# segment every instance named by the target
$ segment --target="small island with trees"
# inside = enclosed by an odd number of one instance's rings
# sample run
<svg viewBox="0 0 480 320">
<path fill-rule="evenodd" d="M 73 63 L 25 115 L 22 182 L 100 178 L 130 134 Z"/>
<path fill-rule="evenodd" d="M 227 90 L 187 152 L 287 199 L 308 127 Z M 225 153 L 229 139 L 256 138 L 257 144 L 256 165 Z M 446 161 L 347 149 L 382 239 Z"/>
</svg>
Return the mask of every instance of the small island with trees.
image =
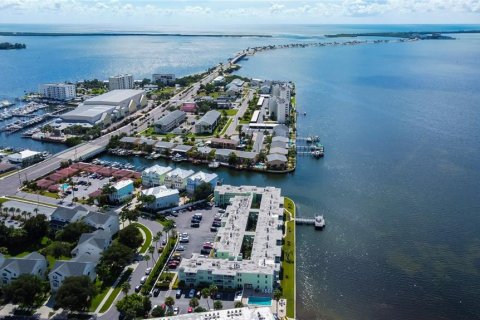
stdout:
<svg viewBox="0 0 480 320">
<path fill-rule="evenodd" d="M 4 43 L 0 43 L 0 50 L 4 50 L 21 49 L 26 49 L 26 45 L 21 43 L 16 43 L 2 42 Z"/>
</svg>

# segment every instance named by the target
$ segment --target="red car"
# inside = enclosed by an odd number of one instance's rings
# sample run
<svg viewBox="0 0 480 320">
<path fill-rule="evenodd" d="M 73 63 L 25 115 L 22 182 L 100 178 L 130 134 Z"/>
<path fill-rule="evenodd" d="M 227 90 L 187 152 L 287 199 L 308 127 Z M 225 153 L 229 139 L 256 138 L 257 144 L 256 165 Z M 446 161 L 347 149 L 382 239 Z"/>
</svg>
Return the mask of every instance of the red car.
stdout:
<svg viewBox="0 0 480 320">
<path fill-rule="evenodd" d="M 187 309 L 187 313 L 192 313 L 193 311 L 192 307 L 190 307 Z"/>
</svg>

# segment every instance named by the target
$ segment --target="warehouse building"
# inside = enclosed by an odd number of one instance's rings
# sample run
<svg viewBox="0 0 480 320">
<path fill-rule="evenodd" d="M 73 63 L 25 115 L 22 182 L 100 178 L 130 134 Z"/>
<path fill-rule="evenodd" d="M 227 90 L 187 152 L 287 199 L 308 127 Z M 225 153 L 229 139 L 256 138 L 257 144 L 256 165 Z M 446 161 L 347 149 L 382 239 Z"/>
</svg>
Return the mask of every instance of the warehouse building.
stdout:
<svg viewBox="0 0 480 320">
<path fill-rule="evenodd" d="M 60 116 L 64 122 L 73 123 L 88 123 L 93 125 L 106 126 L 134 112 L 143 107 L 147 104 L 146 92 L 142 90 L 130 90 L 114 90 L 98 96 L 86 100 L 75 109 Z"/>
</svg>

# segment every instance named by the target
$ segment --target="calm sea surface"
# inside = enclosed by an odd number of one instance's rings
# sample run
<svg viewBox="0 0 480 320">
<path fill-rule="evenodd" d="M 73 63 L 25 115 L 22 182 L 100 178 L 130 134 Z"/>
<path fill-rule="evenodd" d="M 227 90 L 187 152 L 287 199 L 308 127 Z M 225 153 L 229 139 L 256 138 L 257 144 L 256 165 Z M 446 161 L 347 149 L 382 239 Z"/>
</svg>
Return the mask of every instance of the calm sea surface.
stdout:
<svg viewBox="0 0 480 320">
<path fill-rule="evenodd" d="M 259 54 L 242 62 L 241 75 L 271 79 L 293 80 L 296 84 L 300 135 L 318 134 L 326 148 L 325 159 L 299 158 L 297 171 L 285 176 L 256 174 L 218 170 L 225 183 L 240 184 L 275 185 L 296 201 L 301 216 L 313 216 L 317 211 L 325 214 L 328 226 L 322 233 L 305 226 L 298 227 L 297 240 L 298 249 L 297 310 L 300 319 L 480 319 L 480 35 L 461 35 L 457 41 L 425 41 L 409 43 L 279 50 Z M 210 38 L 176 37 L 160 38 L 130 37 L 0 38 L 0 42 L 15 41 L 27 43 L 28 50 L 0 52 L 0 97 L 15 97 L 43 82 L 106 77 L 113 73 L 132 72 L 137 79 L 162 71 L 183 74 L 201 71 L 246 47 L 267 43 L 282 43 L 317 40 L 317 35 L 349 31 L 433 29 L 429 27 L 315 26 L 273 26 L 262 31 L 278 35 L 273 38 Z M 30 140 L 1 135 L 1 145 L 16 141 L 21 145 Z M 62 148 L 33 142 L 35 149 Z M 152 163 L 147 160 L 134 158 L 134 162 L 141 167 Z M 438 30 L 452 29 L 452 26 L 434 26 Z M 122 160 L 111 156 L 103 156 L 109 159 Z M 12 30 L 1 25 L 0 30 Z"/>
</svg>

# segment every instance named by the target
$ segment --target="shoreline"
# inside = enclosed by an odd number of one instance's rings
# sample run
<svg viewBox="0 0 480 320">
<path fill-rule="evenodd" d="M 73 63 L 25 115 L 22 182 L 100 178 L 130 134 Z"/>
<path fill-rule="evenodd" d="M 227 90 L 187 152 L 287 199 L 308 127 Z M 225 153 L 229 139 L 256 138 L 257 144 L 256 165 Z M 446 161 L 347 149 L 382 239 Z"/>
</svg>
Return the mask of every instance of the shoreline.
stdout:
<svg viewBox="0 0 480 320">
<path fill-rule="evenodd" d="M 218 38 L 227 37 L 239 38 L 246 37 L 272 38 L 272 35 L 252 34 L 200 34 L 166 33 L 162 33 L 134 32 L 127 32 L 123 33 L 115 32 L 97 32 L 87 33 L 65 32 L 58 33 L 52 32 L 18 32 L 10 31 L 8 32 L 0 32 L 0 36 L 31 36 L 40 37 L 44 36 L 53 37 L 78 36 L 82 37 L 85 36 L 137 36 L 160 37 L 220 37 Z"/>
</svg>

